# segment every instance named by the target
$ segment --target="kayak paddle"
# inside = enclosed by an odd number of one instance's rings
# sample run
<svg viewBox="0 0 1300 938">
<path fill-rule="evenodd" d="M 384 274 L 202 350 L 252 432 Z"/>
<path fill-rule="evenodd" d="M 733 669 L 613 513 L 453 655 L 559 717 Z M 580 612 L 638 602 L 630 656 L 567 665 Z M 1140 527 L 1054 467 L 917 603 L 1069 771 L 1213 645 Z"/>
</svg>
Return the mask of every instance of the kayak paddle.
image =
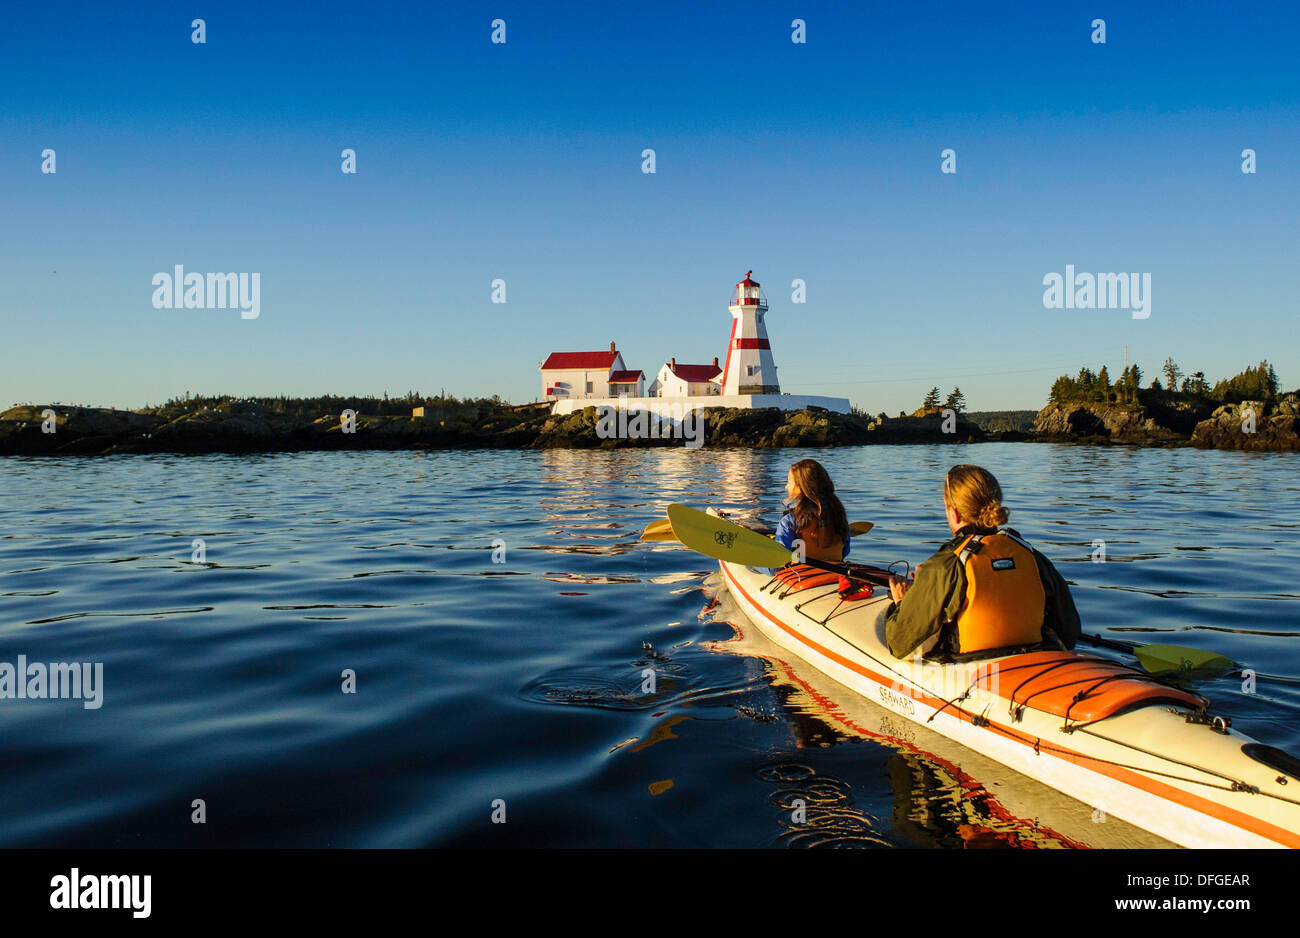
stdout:
<svg viewBox="0 0 1300 938">
<path fill-rule="evenodd" d="M 765 567 L 780 567 L 792 562 L 792 552 L 774 540 L 728 520 L 679 504 L 668 506 L 668 514 L 672 529 L 684 546 L 704 555 L 746 566 Z M 837 573 L 856 580 L 883 584 L 889 581 L 884 573 L 871 577 L 845 563 L 835 563 L 806 558 L 804 563 L 815 568 Z"/>
<path fill-rule="evenodd" d="M 1134 655 L 1145 670 L 1154 674 L 1192 672 L 1198 677 L 1219 676 L 1237 670 L 1237 664 L 1220 654 L 1182 646 L 1163 644 L 1139 644 L 1107 639 L 1097 635 L 1082 634 L 1081 638 L 1096 646 L 1108 648 Z"/>
<path fill-rule="evenodd" d="M 671 523 L 667 518 L 650 523 L 645 529 L 640 539 L 647 541 L 668 541 L 677 540 L 672 528 Z M 867 521 L 850 523 L 850 536 L 859 536 L 867 533 L 874 527 L 874 523 Z"/>
</svg>

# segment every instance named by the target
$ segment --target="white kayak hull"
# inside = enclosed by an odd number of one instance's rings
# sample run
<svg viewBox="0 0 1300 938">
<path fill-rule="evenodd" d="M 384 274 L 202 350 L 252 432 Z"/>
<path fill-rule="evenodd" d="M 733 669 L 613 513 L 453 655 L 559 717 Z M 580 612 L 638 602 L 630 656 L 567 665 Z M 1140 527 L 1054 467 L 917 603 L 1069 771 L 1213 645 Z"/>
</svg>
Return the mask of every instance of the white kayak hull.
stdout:
<svg viewBox="0 0 1300 938">
<path fill-rule="evenodd" d="M 768 589 L 773 571 L 720 562 L 723 578 L 737 606 L 767 638 L 853 691 L 882 706 L 1090 806 L 1099 818 L 1114 816 L 1181 846 L 1200 848 L 1300 847 L 1300 780 L 1249 757 L 1240 747 L 1254 740 L 1230 729 L 1225 732 L 1185 719 L 1191 708 L 1152 703 L 1067 732 L 1062 717 L 1026 706 L 1013 715 L 1006 698 L 975 684 L 980 673 L 1011 659 L 952 664 L 895 659 L 883 642 L 883 618 L 889 604 L 887 595 L 841 605 L 833 587 L 789 593 Z"/>
</svg>

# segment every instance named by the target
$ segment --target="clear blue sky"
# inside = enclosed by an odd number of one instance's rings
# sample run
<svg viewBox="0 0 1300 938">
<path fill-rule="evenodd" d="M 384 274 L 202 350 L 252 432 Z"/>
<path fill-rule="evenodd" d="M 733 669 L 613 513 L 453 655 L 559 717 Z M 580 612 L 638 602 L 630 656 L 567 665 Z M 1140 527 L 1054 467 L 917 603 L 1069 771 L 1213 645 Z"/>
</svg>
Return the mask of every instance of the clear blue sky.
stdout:
<svg viewBox="0 0 1300 938">
<path fill-rule="evenodd" d="M 536 367 L 549 351 L 599 349 L 615 339 L 630 366 L 651 373 L 670 356 L 694 362 L 725 354 L 730 286 L 751 267 L 771 299 L 769 330 L 784 391 L 841 395 L 874 410 L 913 408 L 930 385 L 961 386 L 974 410 L 1041 406 L 1053 377 L 1086 364 L 1118 369 L 1124 344 L 1150 378 L 1167 355 L 1215 379 L 1267 356 L 1287 388 L 1300 384 L 1296 280 L 1300 265 L 1300 12 L 1294 4 L 927 3 L 565 4 L 512 1 L 487 4 L 283 3 L 6 4 L 0 18 L 0 325 L 0 403 L 55 400 L 135 407 L 181 393 L 448 393 L 532 400 L 540 389 Z M 262 274 L 262 315 L 246 322 L 230 310 L 154 310 L 151 277 L 178 264 L 197 272 L 251 271 Z M 1044 310 L 1042 277 L 1071 263 L 1080 271 L 1151 272 L 1152 317 L 1135 322 L 1125 310 Z M 939 152 L 957 150 L 958 174 L 941 175 Z M 339 172 L 342 148 L 357 150 L 358 174 Z M 192 17 L 207 19 L 207 44 L 190 43 Z M 807 281 L 807 305 L 790 305 L 792 279 Z M 1258 174 L 1242 175 L 1240 151 L 1257 150 Z M 807 20 L 807 44 L 790 43 L 792 18 Z M 40 152 L 56 149 L 58 174 L 40 173 Z M 508 303 L 491 304 L 491 280 L 507 280 Z M 1106 45 L 1089 41 L 1094 17 L 1107 19 Z M 507 20 L 507 44 L 488 41 L 495 17 Z M 657 150 L 657 174 L 641 173 L 643 148 Z"/>
</svg>

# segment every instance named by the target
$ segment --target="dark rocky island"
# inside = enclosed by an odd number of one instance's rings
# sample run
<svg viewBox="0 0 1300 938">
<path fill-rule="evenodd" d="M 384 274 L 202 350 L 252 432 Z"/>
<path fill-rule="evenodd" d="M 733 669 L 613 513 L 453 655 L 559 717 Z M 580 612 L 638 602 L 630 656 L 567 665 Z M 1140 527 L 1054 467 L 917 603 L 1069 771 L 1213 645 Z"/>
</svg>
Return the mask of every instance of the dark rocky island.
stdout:
<svg viewBox="0 0 1300 938">
<path fill-rule="evenodd" d="M 174 414 L 58 405 L 20 405 L 0 414 L 0 455 L 105 455 L 135 453 L 233 453 L 355 449 L 572 448 L 617 448 L 639 446 L 684 446 L 687 440 L 667 432 L 653 438 L 603 438 L 598 427 L 600 416 L 594 406 L 563 416 L 552 416 L 547 405 L 512 406 L 489 403 L 440 411 L 426 407 L 424 416 L 367 413 L 358 406 L 351 429 L 345 429 L 341 411 L 317 417 L 285 412 L 265 402 L 230 401 Z M 813 408 L 799 411 L 713 409 L 702 411 L 701 445 L 710 446 L 773 447 L 860 445 L 874 443 L 978 442 L 997 437 L 958 417 L 946 432 L 940 415 L 880 419 Z M 55 414 L 52 424 L 44 415 L 49 410 Z"/>
<path fill-rule="evenodd" d="M 839 413 L 815 407 L 797 411 L 707 408 L 700 423 L 674 427 L 651 423 L 654 432 L 610 432 L 608 416 L 593 406 L 567 415 L 552 415 L 548 403 L 513 406 L 498 398 L 465 400 L 442 396 L 289 398 L 184 397 L 156 407 L 125 410 L 59 404 L 14 406 L 0 415 L 0 455 L 105 455 L 143 453 L 236 453 L 366 449 L 484 449 L 617 448 L 647 446 L 692 446 L 766 448 L 1019 441 L 1109 445 L 1184 446 L 1249 451 L 1300 452 L 1300 392 L 1279 393 L 1271 366 L 1264 362 L 1210 388 L 1200 373 L 1185 379 L 1170 360 L 1164 370 L 1172 391 L 1156 380 L 1144 389 L 1135 365 L 1112 384 L 1104 367 L 1096 374 L 1085 368 L 1075 377 L 1063 376 L 1052 386 L 1049 403 L 1039 411 L 964 412 L 964 396 L 956 388 L 942 405 L 935 387 L 912 415 Z"/>
</svg>

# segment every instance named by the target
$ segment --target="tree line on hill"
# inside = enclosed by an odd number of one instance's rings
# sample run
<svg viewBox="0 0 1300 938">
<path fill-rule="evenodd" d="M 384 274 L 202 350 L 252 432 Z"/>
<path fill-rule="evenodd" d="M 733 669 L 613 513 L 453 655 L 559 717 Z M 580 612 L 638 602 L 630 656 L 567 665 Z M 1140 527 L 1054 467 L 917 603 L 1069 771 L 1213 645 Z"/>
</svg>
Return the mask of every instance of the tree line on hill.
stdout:
<svg viewBox="0 0 1300 938">
<path fill-rule="evenodd" d="M 368 416 L 410 416 L 415 407 L 425 407 L 427 416 L 474 419 L 506 410 L 511 406 L 499 397 L 459 399 L 442 393 L 434 398 L 409 390 L 405 396 L 391 397 L 385 392 L 384 397 L 323 395 L 314 397 L 209 395 L 185 395 L 171 398 L 159 406 L 146 405 L 143 411 L 158 414 L 170 420 L 189 414 L 205 411 L 256 412 L 313 420 L 325 415 L 336 415 L 347 408 Z"/>
<path fill-rule="evenodd" d="M 1274 367 L 1265 360 L 1228 379 L 1219 380 L 1212 387 L 1201 370 L 1187 376 L 1171 358 L 1167 358 L 1161 370 L 1165 382 L 1155 377 L 1145 391 L 1163 391 L 1227 403 L 1239 403 L 1245 400 L 1271 401 L 1279 395 L 1280 386 Z M 1077 402 L 1140 403 L 1142 373 L 1138 365 L 1132 364 L 1113 383 L 1104 364 L 1097 373 L 1084 366 L 1074 378 L 1064 374 L 1053 382 L 1048 400 L 1053 403 Z"/>
</svg>

